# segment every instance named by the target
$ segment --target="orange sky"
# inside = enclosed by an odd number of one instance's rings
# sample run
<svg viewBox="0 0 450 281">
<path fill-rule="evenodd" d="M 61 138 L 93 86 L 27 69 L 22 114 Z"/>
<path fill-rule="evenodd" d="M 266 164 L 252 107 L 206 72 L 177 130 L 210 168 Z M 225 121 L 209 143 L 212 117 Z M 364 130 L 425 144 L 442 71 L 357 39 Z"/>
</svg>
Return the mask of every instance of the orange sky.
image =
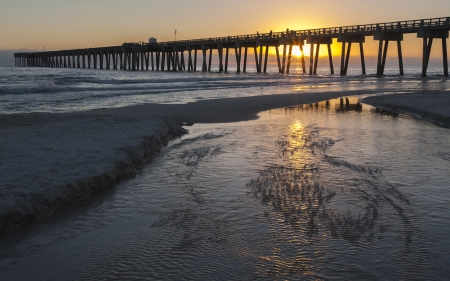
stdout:
<svg viewBox="0 0 450 281">
<path fill-rule="evenodd" d="M 235 0 L 222 1 L 206 0 L 189 1 L 185 0 L 99 0 L 89 1 L 83 0 L 71 1 L 49 0 L 34 1 L 28 0 L 2 0 L 0 12 L 0 50 L 19 49 L 42 50 L 43 46 L 48 50 L 53 50 L 118 45 L 127 42 L 147 41 L 149 37 L 156 37 L 160 41 L 174 40 L 174 30 L 177 29 L 177 39 L 204 38 L 262 32 L 291 30 L 384 22 L 403 20 L 450 16 L 449 0 L 380 0 L 376 1 L 354 0 L 320 0 L 310 1 L 288 0 L 275 1 Z M 404 56 L 420 56 L 421 41 L 409 34 L 404 42 Z M 365 47 L 367 56 L 376 56 L 377 44 L 371 37 L 367 37 Z M 333 53 L 337 56 L 340 52 L 340 44 L 333 44 Z M 358 48 L 353 48 L 352 54 L 359 54 Z M 395 53 L 395 48 L 389 51 Z"/>
</svg>

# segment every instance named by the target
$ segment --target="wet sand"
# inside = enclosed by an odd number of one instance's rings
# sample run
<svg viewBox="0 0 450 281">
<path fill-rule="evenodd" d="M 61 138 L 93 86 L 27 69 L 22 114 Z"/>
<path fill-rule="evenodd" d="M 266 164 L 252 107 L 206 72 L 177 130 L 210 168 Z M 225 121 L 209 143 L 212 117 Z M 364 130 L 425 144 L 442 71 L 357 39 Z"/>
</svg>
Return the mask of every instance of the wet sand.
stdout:
<svg viewBox="0 0 450 281">
<path fill-rule="evenodd" d="M 181 127 L 173 122 L 190 123 L 214 123 L 233 122 L 257 119 L 260 111 L 316 102 L 346 95 L 364 94 L 360 92 L 345 93 L 339 92 L 332 93 L 306 93 L 211 100 L 206 100 L 185 104 L 151 104 L 127 107 L 68 113 L 39 113 L 0 115 L 0 150 L 3 156 L 0 161 L 0 170 L 6 175 L 0 183 L 0 232 L 15 229 L 38 218 L 47 216 L 60 207 L 87 196 L 96 190 L 104 188 L 122 179 L 134 176 L 136 167 L 142 165 L 150 157 L 158 152 L 162 147 L 164 139 L 171 135 L 183 134 Z"/>
<path fill-rule="evenodd" d="M 117 108 L 103 109 L 83 112 L 79 112 L 83 114 L 98 114 L 102 115 L 106 114 L 121 115 L 155 113 L 160 113 L 169 115 L 174 121 L 188 123 L 224 123 L 254 120 L 258 118 L 258 113 L 267 110 L 312 103 L 345 96 L 367 94 L 376 93 L 371 91 L 352 91 L 350 92 L 327 92 L 305 93 L 282 95 L 273 95 L 255 96 L 239 98 L 230 98 L 207 100 L 202 100 L 185 104 L 149 104 Z"/>
<path fill-rule="evenodd" d="M 152 104 L 69 113 L 40 113 L 0 115 L 0 133 L 4 134 L 0 142 L 4 154 L 9 151 L 11 155 L 3 158 L 3 164 L 0 160 L 0 166 L 10 176 L 9 189 L 20 186 L 41 197 L 41 190 L 52 198 L 59 200 L 61 196 L 55 191 L 62 188 L 66 190 L 67 184 L 74 185 L 79 175 L 51 180 L 51 186 L 46 178 L 41 184 L 37 184 L 45 173 L 34 174 L 31 185 L 21 171 L 27 175 L 38 169 L 25 169 L 23 162 L 38 163 L 40 169 L 54 173 L 55 156 L 50 153 L 58 145 L 75 141 L 80 148 L 76 150 L 76 157 L 67 157 L 73 145 L 60 148 L 58 155 L 75 163 L 80 163 L 91 157 L 92 152 L 81 148 L 90 147 L 92 142 L 96 143 L 95 137 L 85 133 L 95 126 L 101 126 L 94 130 L 96 134 L 112 136 L 113 131 L 120 135 L 112 138 L 104 154 L 113 153 L 118 147 L 135 146 L 139 141 L 138 137 L 146 130 L 155 130 L 161 126 L 156 123 L 149 122 L 145 119 L 154 114 L 162 114 L 170 116 L 177 123 L 223 123 L 244 121 L 257 119 L 260 112 L 273 109 L 313 103 L 345 96 L 375 94 L 371 91 L 355 91 L 353 92 L 337 92 L 303 93 L 284 95 L 255 96 L 242 98 L 230 98 L 211 100 L 203 100 L 186 104 Z M 376 106 L 415 115 L 443 125 L 450 126 L 450 92 L 415 92 L 417 93 L 384 95 L 365 98 L 363 102 Z M 24 218 L 34 218 L 34 208 L 28 208 L 29 204 L 15 204 L 15 199 L 7 192 L 0 192 L 0 200 L 8 198 L 10 208 L 0 208 L 0 231 L 11 227 L 11 220 L 22 225 Z M 118 144 L 116 140 L 131 138 L 123 129 L 118 131 L 112 127 L 125 122 L 131 124 L 135 131 L 131 142 Z M 89 181 L 98 177 L 110 170 L 111 166 L 85 177 Z M 22 141 L 13 141 L 8 135 L 16 134 L 22 138 L 30 130 L 34 133 Z M 104 131 L 100 123 L 109 120 L 112 131 Z M 76 135 L 76 129 L 80 123 L 87 127 Z M 143 122 L 137 122 L 134 116 L 141 116 Z M 68 133 L 61 134 L 63 128 L 68 128 Z M 147 133 L 146 138 L 153 138 L 153 133 Z M 112 182 L 116 182 L 120 177 L 114 176 Z M 34 202 L 36 198 L 22 199 Z M 163 134 L 158 133 L 159 139 L 170 131 Z M 54 208 L 50 208 L 46 214 L 50 214 Z M 44 200 L 53 205 L 53 200 Z M 109 158 L 115 160 L 115 154 Z M 43 204 L 39 203 L 37 207 L 41 208 Z M 42 149 L 37 145 L 41 143 Z M 105 165 L 110 160 L 105 160 Z M 53 140 L 47 140 L 50 136 Z"/>
<path fill-rule="evenodd" d="M 374 106 L 399 112 L 415 116 L 442 126 L 450 127 L 450 91 L 423 91 L 404 94 L 393 94 L 367 97 L 362 100 L 362 102 Z"/>
</svg>

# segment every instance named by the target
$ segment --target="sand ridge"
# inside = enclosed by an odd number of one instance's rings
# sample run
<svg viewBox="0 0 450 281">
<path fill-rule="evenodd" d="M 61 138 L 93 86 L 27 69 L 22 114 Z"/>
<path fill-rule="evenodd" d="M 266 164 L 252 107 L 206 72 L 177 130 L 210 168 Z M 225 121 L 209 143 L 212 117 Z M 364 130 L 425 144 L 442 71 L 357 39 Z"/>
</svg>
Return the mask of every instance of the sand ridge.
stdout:
<svg viewBox="0 0 450 281">
<path fill-rule="evenodd" d="M 415 116 L 442 126 L 450 127 L 450 91 L 419 91 L 421 92 L 416 92 L 404 94 L 392 94 L 372 96 L 362 99 L 362 102 L 373 106 L 391 110 Z"/>
</svg>

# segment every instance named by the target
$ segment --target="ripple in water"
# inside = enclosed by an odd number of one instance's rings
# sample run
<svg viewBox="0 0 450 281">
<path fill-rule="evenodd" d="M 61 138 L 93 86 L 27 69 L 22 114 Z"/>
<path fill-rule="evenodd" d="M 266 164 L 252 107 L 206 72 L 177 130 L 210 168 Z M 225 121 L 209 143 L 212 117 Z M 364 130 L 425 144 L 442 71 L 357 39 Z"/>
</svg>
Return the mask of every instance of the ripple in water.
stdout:
<svg viewBox="0 0 450 281">
<path fill-rule="evenodd" d="M 320 279 L 356 280 L 379 279 L 383 280 L 418 279 L 445 280 L 450 271 L 446 258 L 450 255 L 449 227 L 448 186 L 450 163 L 446 157 L 450 155 L 449 130 L 404 116 L 375 109 L 358 103 L 356 99 L 346 99 L 271 111 L 262 114 L 260 120 L 228 124 L 194 125 L 189 134 L 173 142 L 168 148 L 144 167 L 137 178 L 121 183 L 113 189 L 72 207 L 13 236 L 3 237 L 0 242 L 0 280 L 87 280 L 108 279 L 115 280 L 158 279 L 170 280 L 189 279 L 225 280 L 260 279 L 316 280 Z"/>
</svg>

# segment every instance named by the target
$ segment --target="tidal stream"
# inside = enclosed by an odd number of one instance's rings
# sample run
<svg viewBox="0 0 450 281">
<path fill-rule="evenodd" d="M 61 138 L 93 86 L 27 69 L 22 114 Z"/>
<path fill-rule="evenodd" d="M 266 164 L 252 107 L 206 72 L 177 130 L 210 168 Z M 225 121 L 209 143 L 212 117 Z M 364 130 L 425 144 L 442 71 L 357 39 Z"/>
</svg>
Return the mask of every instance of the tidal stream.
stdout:
<svg viewBox="0 0 450 281">
<path fill-rule="evenodd" d="M 380 110 L 358 102 L 357 97 L 264 112 L 259 120 L 226 124 L 197 124 L 188 128 L 190 133 L 172 141 L 166 149 L 142 168 L 136 178 L 122 182 L 109 190 L 59 211 L 51 217 L 33 224 L 16 233 L 0 236 L 0 280 L 135 280 L 139 279 L 172 280 L 192 279 L 199 280 L 322 280 L 446 280 L 450 274 L 450 130 L 400 114 Z"/>
</svg>

